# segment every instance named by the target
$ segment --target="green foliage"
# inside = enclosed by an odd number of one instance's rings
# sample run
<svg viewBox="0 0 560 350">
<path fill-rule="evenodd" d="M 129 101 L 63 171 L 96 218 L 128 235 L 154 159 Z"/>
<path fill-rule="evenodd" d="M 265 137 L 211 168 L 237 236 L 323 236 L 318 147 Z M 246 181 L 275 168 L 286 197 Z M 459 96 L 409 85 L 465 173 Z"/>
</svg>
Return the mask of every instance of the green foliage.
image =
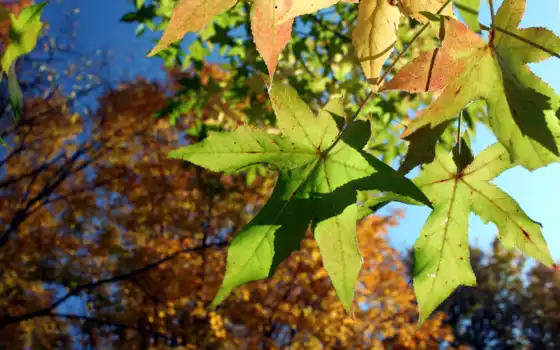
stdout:
<svg viewBox="0 0 560 350">
<path fill-rule="evenodd" d="M 22 103 L 22 95 L 15 71 L 15 64 L 18 58 L 31 52 L 35 47 L 43 24 L 40 19 L 41 14 L 47 2 L 25 7 L 17 17 L 12 14 L 8 14 L 11 21 L 9 36 L 9 42 L 3 54 L 1 61 L 1 65 L 0 80 L 4 73 L 7 75 L 8 81 L 9 101 L 12 108 L 14 117 L 17 121 L 21 115 Z M 6 17 L 6 10 L 2 9 L 3 17 Z"/>
<path fill-rule="evenodd" d="M 438 148 L 435 161 L 426 166 L 415 182 L 432 201 L 434 208 L 419 236 L 414 248 L 414 285 L 419 304 L 421 320 L 425 319 L 459 285 L 473 286 L 477 283 L 469 262 L 468 239 L 468 217 L 470 210 L 487 222 L 493 222 L 498 227 L 500 240 L 506 249 L 518 248 L 523 252 L 550 267 L 553 262 L 539 226 L 524 213 L 514 199 L 489 182 L 503 172 L 513 166 L 506 150 L 501 144 L 495 144 L 473 159 L 466 144 L 462 145 L 461 156 L 454 159 L 446 152 Z M 468 161 L 461 163 L 464 158 Z"/>
<path fill-rule="evenodd" d="M 170 153 L 170 157 L 182 159 L 215 171 L 234 172 L 246 166 L 264 163 L 272 166 L 280 172 L 275 189 L 268 202 L 255 218 L 236 235 L 229 248 L 226 275 L 221 288 L 214 300 L 213 305 L 217 305 L 227 297 L 235 287 L 248 282 L 269 277 L 279 263 L 297 249 L 311 221 L 323 259 L 324 264 L 346 309 L 351 311 L 355 284 L 362 264 L 355 235 L 357 215 L 356 190 L 369 190 L 382 189 L 408 196 L 428 204 L 427 199 L 411 182 L 394 171 L 388 171 L 381 162 L 361 151 L 369 136 L 358 134 L 368 130 L 367 123 L 354 122 L 360 127 L 348 127 L 340 131 L 330 111 L 342 111 L 341 100 L 333 101 L 315 117 L 312 112 L 291 87 L 275 84 L 269 93 L 282 135 L 276 136 L 244 126 L 231 133 L 213 133 L 202 142 Z"/>
<path fill-rule="evenodd" d="M 530 28 L 521 30 L 517 29 L 525 8 L 514 0 L 506 0 L 496 15 L 496 26 L 524 39 L 525 41 L 507 35 L 497 30 L 488 44 L 462 24 L 454 20 L 445 21 L 445 35 L 441 49 L 422 55 L 405 68 L 387 85 L 386 89 L 398 89 L 417 91 L 417 85 L 432 85 L 431 89 L 436 90 L 440 81 L 445 81 L 441 96 L 417 117 L 408 127 L 406 133 L 411 134 L 428 124 L 432 128 L 439 124 L 456 118 L 467 104 L 480 98 L 485 100 L 488 106 L 488 123 L 501 143 L 508 149 L 516 163 L 532 171 L 559 160 L 560 125 L 556 114 L 560 107 L 560 99 L 551 87 L 533 74 L 525 65 L 532 62 L 539 62 L 552 55 L 534 46 L 535 44 L 547 47 L 552 51 L 560 51 L 560 38 L 550 31 L 543 28 Z"/>
<path fill-rule="evenodd" d="M 453 3 L 457 8 L 461 16 L 470 29 L 475 32 L 480 32 L 480 25 L 478 20 L 478 16 L 481 2 L 481 0 L 453 0 Z"/>
</svg>

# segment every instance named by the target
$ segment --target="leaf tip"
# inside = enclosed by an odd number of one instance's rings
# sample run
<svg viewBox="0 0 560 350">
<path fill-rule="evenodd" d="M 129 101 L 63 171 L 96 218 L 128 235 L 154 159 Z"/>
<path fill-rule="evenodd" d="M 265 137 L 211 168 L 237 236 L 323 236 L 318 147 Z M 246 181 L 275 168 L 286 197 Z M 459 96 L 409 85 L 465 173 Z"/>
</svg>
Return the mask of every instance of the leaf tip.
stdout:
<svg viewBox="0 0 560 350">
<path fill-rule="evenodd" d="M 399 139 L 405 139 L 411 135 L 413 131 L 412 132 L 410 127 L 406 127 L 403 131 L 399 137 L 401 138 Z"/>
<path fill-rule="evenodd" d="M 149 58 L 154 56 L 160 52 L 164 49 L 163 45 L 159 44 L 162 42 L 160 42 L 145 56 Z"/>
<path fill-rule="evenodd" d="M 418 321 L 416 325 L 416 331 L 419 331 L 423 324 L 426 319 L 426 316 L 423 316 L 421 312 L 418 320 Z"/>
<path fill-rule="evenodd" d="M 176 149 L 168 152 L 167 156 L 168 158 L 177 159 L 184 159 L 183 154 L 184 148 L 179 148 L 181 149 Z"/>
<path fill-rule="evenodd" d="M 212 301 L 209 306 L 209 309 L 214 310 L 222 303 L 231 292 L 231 288 L 228 288 L 224 289 L 223 284 L 218 291 L 216 295 Z"/>
</svg>

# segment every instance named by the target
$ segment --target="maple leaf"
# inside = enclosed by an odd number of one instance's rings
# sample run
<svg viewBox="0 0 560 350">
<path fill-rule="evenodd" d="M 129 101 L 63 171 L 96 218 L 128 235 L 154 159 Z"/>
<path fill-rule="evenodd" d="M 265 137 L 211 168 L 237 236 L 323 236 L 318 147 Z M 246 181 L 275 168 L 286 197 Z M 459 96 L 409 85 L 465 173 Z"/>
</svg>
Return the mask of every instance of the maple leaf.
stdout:
<svg viewBox="0 0 560 350">
<path fill-rule="evenodd" d="M 434 126 L 457 117 L 462 109 L 471 101 L 484 99 L 488 107 L 488 123 L 500 142 L 506 146 L 514 161 L 531 171 L 559 160 L 560 125 L 556 115 L 560 105 L 560 99 L 551 87 L 531 72 L 525 63 L 538 62 L 549 57 L 551 52 L 560 51 L 560 38 L 545 28 L 518 29 L 525 7 L 525 0 L 505 0 L 495 17 L 498 29 L 491 44 L 487 43 L 461 23 L 453 19 L 445 19 L 445 36 L 442 43 L 442 47 L 420 56 L 399 72 L 382 90 L 405 90 L 410 92 L 431 91 L 442 91 L 438 99 L 418 114 L 408 127 L 403 136 L 408 136 L 427 125 Z M 547 49 L 536 48 L 535 44 Z M 508 31 L 514 35 L 507 34 L 502 31 Z"/>
<path fill-rule="evenodd" d="M 271 88 L 270 97 L 283 136 L 271 135 L 247 126 L 240 127 L 231 133 L 211 133 L 203 142 L 171 152 L 170 157 L 183 159 L 214 171 L 234 172 L 247 166 L 264 163 L 272 166 L 280 173 L 275 188 L 268 202 L 252 221 L 235 236 L 228 250 L 226 274 L 221 287 L 212 304 L 217 305 L 229 295 L 234 288 L 242 284 L 271 276 L 277 265 L 297 249 L 310 223 L 323 257 L 324 265 L 345 308 L 351 310 L 355 283 L 361 266 L 361 259 L 355 235 L 357 217 L 356 190 L 386 189 L 429 204 L 424 194 L 415 187 L 412 182 L 362 150 L 369 137 L 369 126 L 364 122 L 353 122 L 340 132 L 332 114 L 323 108 L 316 117 L 290 86 L 276 85 Z M 337 105 L 341 101 L 328 103 L 328 110 L 339 111 L 343 108 Z"/>
<path fill-rule="evenodd" d="M 438 141 L 452 121 L 448 121 L 433 127 L 427 125 L 405 138 L 409 143 L 407 152 L 398 170 L 406 174 L 418 165 L 430 163 L 435 159 L 435 148 Z"/>
<path fill-rule="evenodd" d="M 281 22 L 289 21 L 299 16 L 316 12 L 320 10 L 331 6 L 335 4 L 340 2 L 353 3 L 358 3 L 360 0 L 308 0 L 304 1 L 298 0 L 287 0 L 289 10 L 282 16 Z"/>
<path fill-rule="evenodd" d="M 280 54 L 289 41 L 294 18 L 302 14 L 311 13 L 339 2 L 341 0 L 313 1 L 271 0 L 255 0 L 252 7 L 251 26 L 254 41 L 267 66 L 270 78 L 274 75 Z M 147 56 L 152 56 L 169 46 L 174 42 L 181 39 L 186 33 L 200 31 L 216 16 L 228 10 L 236 4 L 237 0 L 182 0 L 173 10 L 170 22 L 161 39 Z M 346 0 L 342 2 L 356 3 L 356 0 Z"/>
<path fill-rule="evenodd" d="M 468 146 L 463 139 L 461 154 L 455 147 L 454 157 L 440 147 L 436 147 L 436 160 L 426 166 L 414 182 L 430 199 L 434 208 L 427 220 L 414 246 L 414 287 L 419 305 L 421 324 L 459 285 L 472 286 L 476 284 L 476 279 L 469 262 L 468 237 L 468 217 L 470 210 L 487 223 L 492 222 L 497 226 L 499 239 L 504 247 L 509 250 L 517 248 L 527 255 L 550 267 L 553 261 L 539 225 L 524 213 L 515 200 L 490 181 L 514 166 L 505 147 L 498 143 L 487 148 L 473 160 Z M 374 199 L 367 204 L 378 207 L 395 200 L 410 204 L 418 204 L 404 197 L 393 194 Z"/>
<path fill-rule="evenodd" d="M 278 21 L 288 9 L 286 0 L 256 0 L 253 5 L 252 10 L 252 14 L 251 25 L 254 41 L 259 52 L 263 58 L 267 66 L 270 78 L 272 79 L 281 53 L 289 41 L 292 31 L 293 19 L 287 22 L 281 23 Z"/>
<path fill-rule="evenodd" d="M 359 5 L 357 25 L 352 34 L 352 42 L 368 82 L 376 86 L 384 63 L 390 55 L 392 51 L 397 38 L 397 29 L 401 14 L 398 7 L 385 0 L 362 0 Z"/>
<path fill-rule="evenodd" d="M 238 0 L 181 0 L 174 8 L 169 24 L 162 37 L 155 47 L 151 50 L 148 56 L 152 56 L 169 46 L 176 41 L 182 39 L 185 34 L 189 32 L 195 32 L 202 29 L 216 16 L 228 10 L 236 4 Z"/>
<path fill-rule="evenodd" d="M 0 82 L 3 77 L 3 73 L 7 74 L 8 82 L 9 101 L 12 108 L 15 120 L 18 120 L 21 114 L 22 106 L 22 93 L 17 78 L 14 65 L 17 59 L 22 56 L 31 52 L 35 47 L 43 25 L 40 18 L 43 10 L 47 2 L 38 4 L 27 7 L 22 10 L 17 17 L 13 14 L 8 14 L 11 20 L 9 41 L 1 60 Z"/>
<path fill-rule="evenodd" d="M 453 3 L 457 8 L 461 16 L 470 29 L 476 32 L 480 32 L 480 27 L 478 17 L 480 6 L 480 0 L 453 0 Z"/>
</svg>

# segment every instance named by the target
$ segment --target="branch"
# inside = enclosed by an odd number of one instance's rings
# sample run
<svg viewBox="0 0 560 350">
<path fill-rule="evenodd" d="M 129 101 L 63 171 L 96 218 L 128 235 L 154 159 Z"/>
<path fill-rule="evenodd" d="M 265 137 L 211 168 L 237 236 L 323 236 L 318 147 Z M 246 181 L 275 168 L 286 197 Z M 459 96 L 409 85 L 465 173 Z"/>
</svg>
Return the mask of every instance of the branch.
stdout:
<svg viewBox="0 0 560 350">
<path fill-rule="evenodd" d="M 135 330 L 141 333 L 149 333 L 156 338 L 161 338 L 173 343 L 177 343 L 177 339 L 173 338 L 164 334 L 139 327 L 104 320 L 93 317 L 86 316 L 80 315 L 69 314 L 55 313 L 50 312 L 43 315 L 43 317 L 60 318 L 71 320 L 75 320 L 85 322 L 95 323 L 100 325 L 114 327 L 120 329 L 130 329 Z"/>
<path fill-rule="evenodd" d="M 55 309 L 70 298 L 79 294 L 85 291 L 94 289 L 102 285 L 129 280 L 134 277 L 149 271 L 164 263 L 174 259 L 183 253 L 194 252 L 203 249 L 209 248 L 211 246 L 206 245 L 198 247 L 182 249 L 161 259 L 136 270 L 109 278 L 81 285 L 72 289 L 66 294 L 47 307 L 30 313 L 18 316 L 14 316 L 6 315 L 0 324 L 0 329 L 1 329 L 8 325 L 17 323 L 41 316 L 48 316 Z M 214 245 L 211 247 L 222 247 L 227 245 L 227 242 L 222 242 Z"/>
<path fill-rule="evenodd" d="M 490 8 L 491 22 L 491 28 L 489 34 L 489 44 L 492 48 L 495 35 L 495 30 L 496 26 L 495 21 L 495 13 L 494 9 L 493 0 L 488 0 L 489 8 Z"/>
<path fill-rule="evenodd" d="M 28 212 L 34 205 L 53 193 L 53 191 L 65 181 L 72 173 L 71 169 L 74 162 L 76 162 L 85 152 L 88 148 L 83 148 L 74 153 L 67 163 L 65 167 L 61 168 L 58 172 L 56 180 L 50 184 L 48 184 L 21 209 L 17 210 L 7 229 L 2 234 L 0 237 L 0 249 L 9 241 L 11 236 L 28 217 Z M 85 162 L 77 168 L 72 171 L 79 172 L 88 166 L 91 162 Z M 70 169 L 68 169 L 67 165 L 70 165 Z"/>
</svg>

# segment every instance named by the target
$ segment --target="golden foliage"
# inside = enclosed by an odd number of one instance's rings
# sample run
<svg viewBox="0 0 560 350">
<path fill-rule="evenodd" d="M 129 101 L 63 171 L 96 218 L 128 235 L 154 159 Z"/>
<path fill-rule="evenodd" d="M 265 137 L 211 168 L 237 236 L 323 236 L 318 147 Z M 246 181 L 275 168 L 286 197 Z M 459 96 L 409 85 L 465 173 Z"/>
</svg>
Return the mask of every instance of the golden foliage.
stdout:
<svg viewBox="0 0 560 350">
<path fill-rule="evenodd" d="M 262 344 L 272 348 L 378 348 L 393 344 L 406 348 L 432 348 L 451 336 L 450 330 L 442 326 L 440 314 L 416 331 L 416 307 L 399 253 L 389 246 L 386 235 L 388 227 L 396 224 L 397 216 L 365 219 L 359 226 L 359 236 L 364 262 L 356 297 L 356 315 L 348 316 L 337 298 L 322 264 L 317 244 L 308 236 L 302 243 L 302 249 L 282 265 L 271 279 L 240 288 L 221 306 L 213 311 L 207 308 L 221 282 L 225 266 L 225 251 L 229 238 L 261 208 L 272 188 L 274 177 L 259 178 L 248 186 L 243 175 L 214 174 L 192 165 L 168 159 L 167 152 L 186 142 L 197 142 L 196 137 L 183 135 L 179 130 L 216 119 L 216 104 L 199 113 L 186 113 L 177 127 L 170 126 L 167 118 L 155 119 L 152 115 L 166 105 L 165 88 L 139 79 L 106 93 L 99 100 L 100 109 L 92 115 L 75 115 L 66 98 L 60 94 L 49 100 L 27 99 L 27 113 L 12 134 L 13 148 L 3 155 L 0 183 L 0 302 L 0 346 L 9 349 L 29 347 L 56 348 L 74 341 L 97 348 L 139 349 L 143 348 L 166 349 L 172 343 L 181 344 L 186 348 L 254 348 Z M 207 75 L 219 80 L 223 72 L 208 66 Z M 236 125 L 235 113 L 230 113 L 225 128 Z M 218 109 L 233 111 L 241 107 L 219 105 Z"/>
</svg>

